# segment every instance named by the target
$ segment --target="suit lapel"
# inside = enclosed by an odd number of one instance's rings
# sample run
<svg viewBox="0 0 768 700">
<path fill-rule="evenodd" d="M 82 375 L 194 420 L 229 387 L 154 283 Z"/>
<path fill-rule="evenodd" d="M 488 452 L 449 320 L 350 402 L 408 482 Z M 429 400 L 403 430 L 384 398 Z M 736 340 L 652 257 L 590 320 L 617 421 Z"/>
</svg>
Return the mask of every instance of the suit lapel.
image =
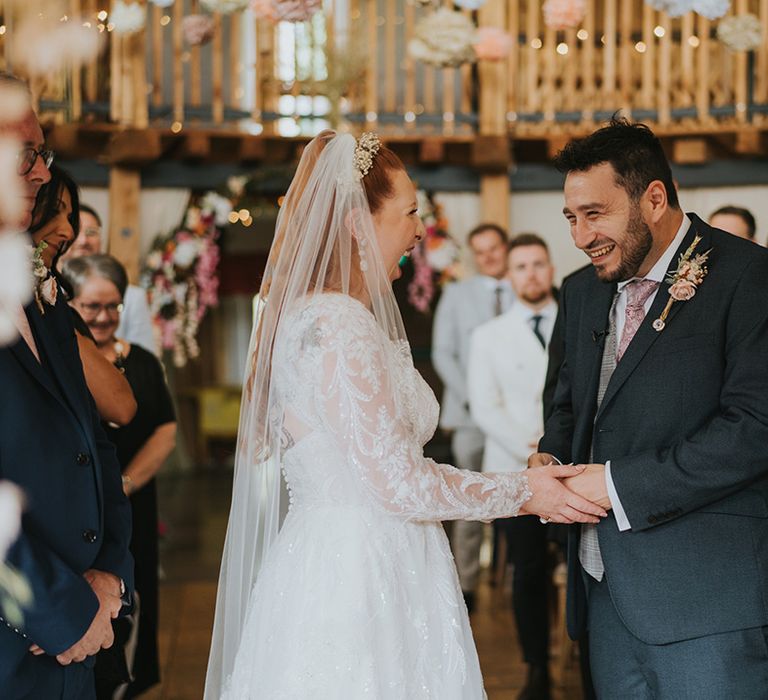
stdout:
<svg viewBox="0 0 768 700">
<path fill-rule="evenodd" d="M 601 415 L 609 403 L 629 377 L 652 346 L 664 332 L 657 332 L 652 326 L 654 320 L 660 317 L 670 297 L 669 292 L 670 285 L 665 279 L 660 285 L 655 298 L 647 314 L 612 375 L 597 415 Z M 675 269 L 680 256 L 691 244 L 697 232 L 696 224 L 693 219 L 691 225 L 681 244 L 673 257 L 670 268 Z M 674 318 L 686 303 L 682 302 L 674 302 L 671 307 L 666 319 L 666 326 L 673 322 Z M 704 232 L 696 252 L 703 252 L 709 249 L 709 236 Z"/>
<path fill-rule="evenodd" d="M 63 399 L 52 377 L 37 360 L 24 339 L 20 337 L 17 342 L 10 346 L 10 350 L 16 357 L 20 363 L 32 376 L 36 380 L 59 401 L 63 403 Z"/>
<path fill-rule="evenodd" d="M 72 369 L 62 353 L 58 337 L 50 328 L 46 327 L 47 323 L 55 323 L 56 319 L 52 318 L 46 320 L 33 306 L 29 306 L 25 309 L 38 347 L 42 349 L 41 360 L 48 361 L 49 372 L 38 366 L 41 374 L 47 379 L 49 387 L 53 387 L 51 392 L 70 409 L 84 430 L 85 434 L 89 436 L 89 427 L 82 421 L 85 417 L 90 415 L 87 399 L 82 392 L 82 382 L 75 381 Z M 67 312 L 51 309 L 46 312 L 51 314 Z M 55 380 L 52 376 L 55 371 Z M 32 361 L 36 363 L 32 355 Z"/>
</svg>

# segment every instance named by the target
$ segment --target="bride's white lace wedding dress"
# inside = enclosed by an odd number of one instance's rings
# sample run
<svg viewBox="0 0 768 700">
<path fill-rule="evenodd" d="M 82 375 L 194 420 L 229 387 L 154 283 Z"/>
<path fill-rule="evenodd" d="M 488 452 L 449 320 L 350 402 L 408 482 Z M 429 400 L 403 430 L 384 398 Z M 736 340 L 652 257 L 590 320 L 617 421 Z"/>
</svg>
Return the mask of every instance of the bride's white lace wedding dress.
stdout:
<svg viewBox="0 0 768 700">
<path fill-rule="evenodd" d="M 435 430 L 439 407 L 433 393 L 413 366 L 408 346 L 396 347 L 383 333 L 365 306 L 343 294 L 322 294 L 302 303 L 285 322 L 274 347 L 272 379 L 286 409 L 283 421 L 283 466 L 290 493 L 290 508 L 282 528 L 265 561 L 253 590 L 233 673 L 224 696 L 229 700 L 357 700 L 368 697 L 383 700 L 480 700 L 485 696 L 478 660 L 450 549 L 440 521 L 448 519 L 491 519 L 515 514 L 529 495 L 526 478 L 518 474 L 486 476 L 441 465 L 423 457 L 423 446 Z"/>
</svg>

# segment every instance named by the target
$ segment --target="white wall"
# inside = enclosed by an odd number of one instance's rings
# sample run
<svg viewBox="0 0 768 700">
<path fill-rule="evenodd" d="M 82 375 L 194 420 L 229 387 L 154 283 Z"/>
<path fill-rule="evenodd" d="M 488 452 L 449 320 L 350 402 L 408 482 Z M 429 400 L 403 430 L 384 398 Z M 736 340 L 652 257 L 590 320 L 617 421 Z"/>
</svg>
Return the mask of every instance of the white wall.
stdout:
<svg viewBox="0 0 768 700">
<path fill-rule="evenodd" d="M 511 235 L 527 232 L 537 233 L 547 241 L 556 269 L 557 283 L 566 275 L 589 262 L 587 257 L 576 249 L 572 243 L 566 221 L 562 213 L 563 197 L 561 192 L 517 192 L 511 195 L 510 207 Z M 681 189 L 679 197 L 684 211 L 691 211 L 706 219 L 716 209 L 726 204 L 744 207 L 752 211 L 757 221 L 757 240 L 764 245 L 768 236 L 768 185 L 755 186 Z M 480 220 L 480 199 L 477 193 L 437 193 L 436 198 L 444 208 L 451 234 L 464 245 L 466 235 Z M 472 269 L 471 257 L 465 249 L 462 259 L 468 269 Z"/>
</svg>

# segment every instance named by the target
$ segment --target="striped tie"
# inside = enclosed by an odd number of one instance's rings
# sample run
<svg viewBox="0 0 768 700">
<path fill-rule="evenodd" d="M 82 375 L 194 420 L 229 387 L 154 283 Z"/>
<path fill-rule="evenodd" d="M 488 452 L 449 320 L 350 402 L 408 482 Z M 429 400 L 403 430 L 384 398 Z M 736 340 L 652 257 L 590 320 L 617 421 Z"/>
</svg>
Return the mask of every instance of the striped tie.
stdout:
<svg viewBox="0 0 768 700">
<path fill-rule="evenodd" d="M 616 332 L 615 309 L 619 294 L 615 294 L 609 314 L 609 323 L 608 332 L 605 338 L 598 385 L 596 413 L 601 404 L 611 377 L 616 366 Z M 579 544 L 579 561 L 587 573 L 598 581 L 602 580 L 604 573 L 604 566 L 600 550 L 596 526 L 591 524 L 583 524 L 581 528 L 581 536 Z M 592 447 L 590 447 L 590 462 L 594 461 Z"/>
</svg>

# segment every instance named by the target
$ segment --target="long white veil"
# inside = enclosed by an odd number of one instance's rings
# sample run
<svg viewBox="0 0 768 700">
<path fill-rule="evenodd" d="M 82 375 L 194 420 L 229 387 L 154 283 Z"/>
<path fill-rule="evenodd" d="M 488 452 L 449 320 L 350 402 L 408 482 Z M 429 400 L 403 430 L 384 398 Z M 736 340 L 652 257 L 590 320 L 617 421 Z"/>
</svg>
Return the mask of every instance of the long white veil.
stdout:
<svg viewBox="0 0 768 700">
<path fill-rule="evenodd" d="M 250 343 L 241 410 L 231 509 L 220 573 L 215 618 L 205 691 L 206 700 L 219 699 L 232 673 L 246 615 L 249 596 L 265 558 L 279 531 L 287 507 L 281 471 L 281 442 L 284 412 L 280 395 L 273 384 L 273 348 L 292 309 L 313 295 L 331 292 L 351 295 L 366 304 L 387 337 L 398 344 L 406 340 L 402 320 L 379 250 L 362 178 L 382 177 L 369 167 L 377 158 L 378 141 L 370 134 L 357 141 L 352 135 L 324 131 L 307 145 L 278 217 L 275 234 L 260 292 L 260 313 L 254 325 Z"/>
</svg>

